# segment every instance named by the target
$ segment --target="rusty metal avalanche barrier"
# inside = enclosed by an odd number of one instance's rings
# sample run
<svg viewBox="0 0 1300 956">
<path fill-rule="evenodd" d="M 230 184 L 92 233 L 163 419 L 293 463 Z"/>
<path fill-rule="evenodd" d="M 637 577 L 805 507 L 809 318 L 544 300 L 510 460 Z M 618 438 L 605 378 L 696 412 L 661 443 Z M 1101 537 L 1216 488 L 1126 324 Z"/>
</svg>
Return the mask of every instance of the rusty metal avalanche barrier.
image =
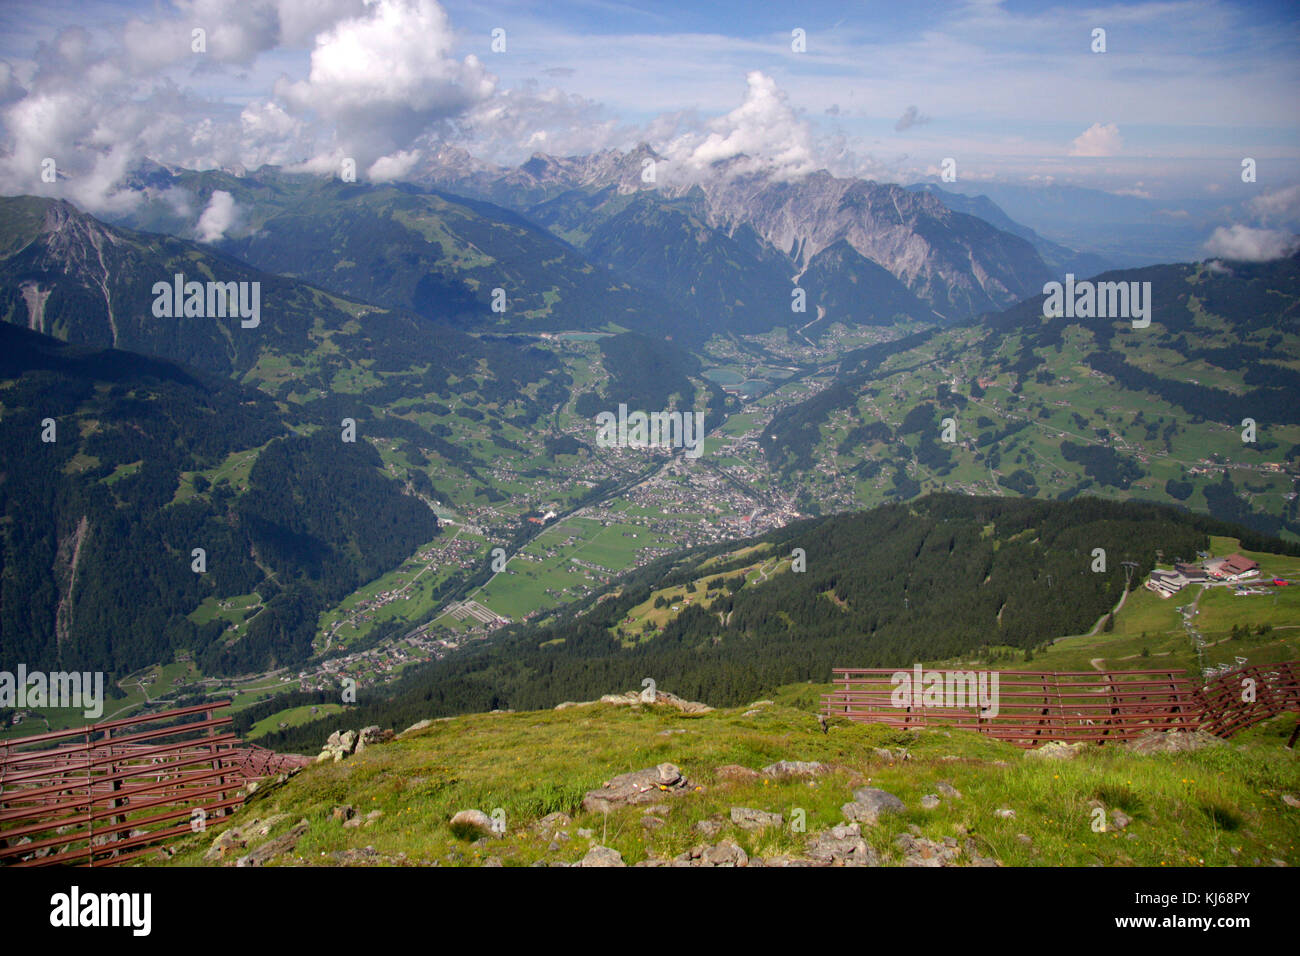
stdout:
<svg viewBox="0 0 1300 956">
<path fill-rule="evenodd" d="M 19 738 L 0 740 L 0 865 L 115 865 L 134 859 L 164 840 L 199 829 L 196 820 L 206 822 L 230 812 L 244 801 L 250 782 L 306 764 L 308 758 L 278 754 L 261 747 L 242 744 L 228 729 L 232 718 L 215 713 L 231 704 L 223 701 Z"/>
<path fill-rule="evenodd" d="M 1254 665 L 1232 670 L 1209 681 L 1203 691 L 1205 710 L 1203 729 L 1223 737 L 1287 711 L 1300 711 L 1300 662 L 1289 661 L 1276 664 Z"/>
<path fill-rule="evenodd" d="M 1234 669 L 1200 686 L 1182 669 L 1087 672 L 998 671 L 997 712 L 984 715 L 974 692 L 974 676 L 995 672 L 929 670 L 923 673 L 944 676 L 946 693 L 930 704 L 922 690 L 896 696 L 895 674 L 914 675 L 912 670 L 896 668 L 833 668 L 834 691 L 822 696 L 822 714 L 902 728 L 944 728 L 970 730 L 1027 748 L 1053 741 L 1102 743 L 1133 739 L 1151 731 L 1207 731 L 1223 737 L 1287 711 L 1300 712 L 1300 662 L 1286 662 Z M 969 675 L 965 680 L 945 678 L 959 674 Z"/>
</svg>

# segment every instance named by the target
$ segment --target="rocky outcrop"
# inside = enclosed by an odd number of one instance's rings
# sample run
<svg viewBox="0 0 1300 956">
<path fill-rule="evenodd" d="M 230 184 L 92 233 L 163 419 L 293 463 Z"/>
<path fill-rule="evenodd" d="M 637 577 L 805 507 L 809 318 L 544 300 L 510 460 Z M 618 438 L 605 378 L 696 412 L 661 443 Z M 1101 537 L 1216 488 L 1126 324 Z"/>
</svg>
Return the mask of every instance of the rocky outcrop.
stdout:
<svg viewBox="0 0 1300 956">
<path fill-rule="evenodd" d="M 674 866 L 740 867 L 748 865 L 749 861 L 748 853 L 732 840 L 724 840 L 715 845 L 698 845 L 674 858 L 669 865 Z"/>
<path fill-rule="evenodd" d="M 255 818 L 227 828 L 215 838 L 204 855 L 204 859 L 209 862 L 223 861 L 240 850 L 247 848 L 249 844 L 256 844 L 267 837 L 272 829 L 287 818 L 288 814 L 276 814 L 263 819 Z"/>
<path fill-rule="evenodd" d="M 382 730 L 377 724 L 364 728 L 358 732 L 358 737 L 355 749 L 356 754 L 362 752 L 366 747 L 388 742 L 395 738 L 394 732 L 390 729 Z"/>
<path fill-rule="evenodd" d="M 397 735 L 399 738 L 426 728 L 432 725 L 434 721 L 430 719 L 423 719 L 410 726 Z"/>
<path fill-rule="evenodd" d="M 906 808 L 903 802 L 891 793 L 877 788 L 863 787 L 854 791 L 852 802 L 843 805 L 841 809 L 846 821 L 875 825 L 883 814 L 903 813 Z"/>
<path fill-rule="evenodd" d="M 994 859 L 981 855 L 974 840 L 968 837 L 963 845 L 954 837 L 945 837 L 940 840 L 931 840 L 919 835 L 919 833 L 902 833 L 895 838 L 894 844 L 902 853 L 902 865 L 910 867 L 933 867 L 956 866 L 962 861 L 971 866 L 994 867 L 1002 865 Z"/>
<path fill-rule="evenodd" d="M 242 867 L 263 865 L 277 857 L 290 853 L 309 829 L 309 822 L 305 818 L 281 836 L 266 840 L 271 831 L 287 818 L 288 814 L 276 814 L 264 819 L 255 819 L 227 828 L 215 838 L 203 857 L 207 861 Z M 234 859 L 240 851 L 249 851 Z"/>
<path fill-rule="evenodd" d="M 600 789 L 587 792 L 582 801 L 582 809 L 589 812 L 606 812 L 618 806 L 639 805 L 657 802 L 667 797 L 682 794 L 688 791 L 689 783 L 676 766 L 668 762 L 655 767 L 616 776 L 604 784 Z"/>
<path fill-rule="evenodd" d="M 834 827 L 829 830 L 810 836 L 807 845 L 807 854 L 810 859 L 834 866 L 879 866 L 878 856 L 862 837 L 860 823 L 851 823 Z"/>
<path fill-rule="evenodd" d="M 1026 750 L 1024 754 L 1026 759 L 1049 760 L 1066 760 L 1073 759 L 1089 746 L 1085 742 L 1068 743 L 1060 741 L 1052 741 L 1038 748 Z"/>
<path fill-rule="evenodd" d="M 303 818 L 299 823 L 285 833 L 260 845 L 245 856 L 238 859 L 236 863 L 237 867 L 261 866 L 277 857 L 291 852 L 309 829 L 309 822 Z"/>
<path fill-rule="evenodd" d="M 599 845 L 594 845 L 580 861 L 574 866 L 583 867 L 625 867 L 626 864 L 617 850 Z"/>
<path fill-rule="evenodd" d="M 352 754 L 364 751 L 366 747 L 389 742 L 396 736 L 391 729 L 381 730 L 376 724 L 357 731 L 336 731 L 331 734 L 315 760 L 317 764 L 331 761 L 338 762 Z"/>
<path fill-rule="evenodd" d="M 744 830 L 760 830 L 770 827 L 779 827 L 785 822 L 782 814 L 742 807 L 733 807 L 730 811 L 730 819 L 733 824 Z"/>
</svg>

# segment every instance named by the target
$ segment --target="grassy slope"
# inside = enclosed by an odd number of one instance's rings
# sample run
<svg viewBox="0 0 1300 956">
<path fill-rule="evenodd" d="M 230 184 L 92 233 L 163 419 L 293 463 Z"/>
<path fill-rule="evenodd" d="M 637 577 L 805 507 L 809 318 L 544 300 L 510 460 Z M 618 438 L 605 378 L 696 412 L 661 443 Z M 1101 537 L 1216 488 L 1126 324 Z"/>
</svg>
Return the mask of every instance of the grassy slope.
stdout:
<svg viewBox="0 0 1300 956">
<path fill-rule="evenodd" d="M 1028 761 L 1017 748 L 964 733 L 904 732 L 876 726 L 835 723 L 824 736 L 809 711 L 814 689 L 801 684 L 749 715 L 742 707 L 689 717 L 667 708 L 618 708 L 600 705 L 562 711 L 473 715 L 446 720 L 391 744 L 374 747 L 343 762 L 311 766 L 282 786 L 264 790 L 233 818 L 235 823 L 285 813 L 271 837 L 305 817 L 311 828 L 287 862 L 332 864 L 334 852 L 373 847 L 381 861 L 473 865 L 494 857 L 509 865 L 579 860 L 593 842 L 615 847 L 629 864 L 650 856 L 671 857 L 705 841 L 691 826 L 711 816 L 725 821 L 716 841 L 731 836 L 751 855 L 799 854 L 807 837 L 788 826 L 793 808 L 805 810 L 808 835 L 837 824 L 854 786 L 879 786 L 901 797 L 908 811 L 865 830 L 886 863 L 899 860 L 892 840 L 914 824 L 929 838 L 972 835 L 983 853 L 1010 865 L 1084 865 L 1216 866 L 1300 863 L 1300 813 L 1282 803 L 1281 794 L 1300 792 L 1300 764 L 1280 746 L 1292 723 L 1285 717 L 1247 732 L 1230 743 L 1191 754 L 1139 756 L 1117 747 L 1097 748 L 1070 762 Z M 578 810 L 583 793 L 615 775 L 666 761 L 677 764 L 692 782 L 691 792 L 671 799 L 665 827 L 653 833 L 642 827 L 642 808 L 623 808 L 605 816 Z M 736 763 L 757 769 L 780 759 L 815 760 L 834 765 L 835 771 L 815 781 L 731 783 L 718 779 L 716 767 Z M 456 811 L 472 807 L 506 813 L 506 835 L 473 845 L 453 835 L 447 822 Z M 735 805 L 784 813 L 787 826 L 750 834 L 725 822 Z M 537 832 L 536 821 L 553 810 L 575 814 L 568 841 L 549 852 L 550 833 Z M 1093 832 L 1092 799 L 1134 818 L 1125 831 Z M 196 866 L 223 824 L 182 843 L 172 863 Z M 330 813 L 343 802 L 384 815 L 361 829 L 345 829 Z M 964 795 L 925 812 L 918 803 L 943 779 Z M 891 762 L 876 754 L 876 747 L 907 747 L 912 759 Z M 1015 819 L 997 818 L 994 809 L 1014 808 Z M 580 826 L 596 831 L 592 840 L 577 836 Z"/>
</svg>

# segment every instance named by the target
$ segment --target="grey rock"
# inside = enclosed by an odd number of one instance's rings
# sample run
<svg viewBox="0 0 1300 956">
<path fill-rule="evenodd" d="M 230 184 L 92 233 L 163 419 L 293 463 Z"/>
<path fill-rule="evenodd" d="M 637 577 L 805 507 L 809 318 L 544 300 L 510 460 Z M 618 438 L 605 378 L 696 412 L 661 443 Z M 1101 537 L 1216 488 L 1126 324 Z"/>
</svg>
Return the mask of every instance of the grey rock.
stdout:
<svg viewBox="0 0 1300 956">
<path fill-rule="evenodd" d="M 359 733 L 355 752 L 360 753 L 369 746 L 385 743 L 394 739 L 395 735 L 391 729 L 383 730 L 376 724 L 362 729 Z"/>
<path fill-rule="evenodd" d="M 903 856 L 902 865 L 912 867 L 941 867 L 947 865 L 954 865 L 961 853 L 959 848 L 908 833 L 902 833 L 895 838 L 894 845 L 902 851 Z"/>
<path fill-rule="evenodd" d="M 429 719 L 425 719 L 419 721 L 405 729 L 397 736 L 402 737 L 426 728 L 432 725 L 433 721 Z"/>
<path fill-rule="evenodd" d="M 492 819 L 485 813 L 477 809 L 468 809 L 457 812 L 451 819 L 449 824 L 452 829 L 467 836 L 474 835 L 486 836 L 492 834 Z"/>
<path fill-rule="evenodd" d="M 622 867 L 627 866 L 618 851 L 604 846 L 596 845 L 591 847 L 585 856 L 575 865 L 581 867 Z"/>
<path fill-rule="evenodd" d="M 1025 751 L 1024 758 L 1034 760 L 1066 760 L 1073 759 L 1089 746 L 1083 742 L 1069 743 L 1058 741 L 1052 741 L 1038 748 Z"/>
<path fill-rule="evenodd" d="M 748 854 L 734 841 L 724 840 L 715 846 L 709 847 L 704 851 L 700 858 L 703 865 L 718 866 L 742 867 L 748 865 Z"/>
<path fill-rule="evenodd" d="M 714 708 L 699 702 L 689 701 L 667 692 L 657 690 L 652 701 L 649 697 L 647 691 L 630 691 L 624 694 L 611 694 L 602 696 L 596 703 L 618 706 L 670 706 L 684 713 L 693 714 L 710 713 Z M 559 707 L 584 705 L 566 702 Z"/>
<path fill-rule="evenodd" d="M 300 840 L 309 831 L 309 824 L 307 820 L 303 819 L 286 833 L 269 841 L 256 848 L 236 862 L 236 867 L 251 867 L 260 866 L 274 858 L 292 851 Z"/>
<path fill-rule="evenodd" d="M 730 811 L 731 822 L 742 829 L 749 830 L 759 830 L 769 827 L 780 827 L 784 821 L 782 814 L 742 807 L 732 807 Z"/>
<path fill-rule="evenodd" d="M 912 759 L 910 753 L 905 747 L 897 747 L 892 750 L 885 748 L 872 748 L 876 757 L 891 763 L 898 761 L 903 761 Z"/>
<path fill-rule="evenodd" d="M 812 860 L 835 866 L 876 866 L 880 864 L 877 854 L 862 837 L 860 824 L 855 823 L 845 825 L 840 825 L 813 835 L 807 840 L 807 855 Z"/>
<path fill-rule="evenodd" d="M 675 765 L 664 762 L 656 767 L 619 775 L 604 784 L 601 789 L 590 791 L 583 797 L 582 808 L 589 812 L 605 812 L 617 806 L 644 804 L 661 800 L 668 796 L 686 792 L 689 784 Z"/>
<path fill-rule="evenodd" d="M 783 779 L 793 777 L 804 777 L 820 775 L 826 773 L 828 768 L 818 762 L 793 761 L 783 760 L 764 767 L 761 772 L 765 775 L 777 779 Z"/>
<path fill-rule="evenodd" d="M 714 819 L 704 819 L 696 822 L 693 827 L 694 831 L 699 833 L 707 839 L 713 839 L 721 830 L 723 825 L 721 821 Z"/>
<path fill-rule="evenodd" d="M 853 791 L 853 801 L 842 806 L 842 811 L 846 820 L 860 823 L 875 824 L 883 813 L 903 813 L 906 809 L 904 803 L 894 795 L 878 788 L 863 787 Z"/>
</svg>

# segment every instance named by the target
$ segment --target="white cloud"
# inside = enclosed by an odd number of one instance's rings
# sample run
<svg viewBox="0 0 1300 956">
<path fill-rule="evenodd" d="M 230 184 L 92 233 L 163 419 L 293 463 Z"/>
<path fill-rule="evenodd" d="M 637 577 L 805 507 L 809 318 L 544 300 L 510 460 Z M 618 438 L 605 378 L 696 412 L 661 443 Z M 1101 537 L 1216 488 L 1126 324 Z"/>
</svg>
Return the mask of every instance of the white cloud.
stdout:
<svg viewBox="0 0 1300 956">
<path fill-rule="evenodd" d="M 419 159 L 421 154 L 419 150 L 409 150 L 396 153 L 390 156 L 379 157 L 366 171 L 367 178 L 375 182 L 388 182 L 402 179 L 409 173 Z"/>
<path fill-rule="evenodd" d="M 453 35 L 445 11 L 432 0 L 374 0 L 364 16 L 347 19 L 317 37 L 307 79 L 296 82 L 284 79 L 276 84 L 276 93 L 293 113 L 309 114 L 332 125 L 338 146 L 364 166 L 406 148 L 437 123 L 456 117 L 492 96 L 497 82 L 473 54 L 458 62 L 451 54 Z"/>
<path fill-rule="evenodd" d="M 219 240 L 236 222 L 236 205 L 232 195 L 225 190 L 215 190 L 212 194 L 208 206 L 201 215 L 196 226 L 196 233 L 199 241 L 209 243 Z"/>
<path fill-rule="evenodd" d="M 1293 254 L 1300 246 L 1300 237 L 1283 231 L 1254 228 L 1238 224 L 1227 227 L 1217 227 L 1204 247 L 1211 255 L 1230 260 L 1260 262 L 1274 260 Z"/>
<path fill-rule="evenodd" d="M 1095 123 L 1073 140 L 1068 155 L 1083 157 L 1107 157 L 1117 155 L 1122 147 L 1122 140 L 1117 125 L 1113 123 L 1103 124 Z"/>
<path fill-rule="evenodd" d="M 702 139 L 696 134 L 685 134 L 666 146 L 668 156 L 696 172 L 701 172 L 716 163 L 744 158 L 732 166 L 733 173 L 765 172 L 777 178 L 792 178 L 812 172 L 821 165 L 816 159 L 811 129 L 807 121 L 799 117 L 773 79 L 758 70 L 747 73 L 747 91 L 740 106 L 710 124 L 712 131 Z"/>
<path fill-rule="evenodd" d="M 1300 221 L 1300 184 L 1266 193 L 1249 201 L 1246 206 L 1265 223 L 1295 224 Z"/>
</svg>

